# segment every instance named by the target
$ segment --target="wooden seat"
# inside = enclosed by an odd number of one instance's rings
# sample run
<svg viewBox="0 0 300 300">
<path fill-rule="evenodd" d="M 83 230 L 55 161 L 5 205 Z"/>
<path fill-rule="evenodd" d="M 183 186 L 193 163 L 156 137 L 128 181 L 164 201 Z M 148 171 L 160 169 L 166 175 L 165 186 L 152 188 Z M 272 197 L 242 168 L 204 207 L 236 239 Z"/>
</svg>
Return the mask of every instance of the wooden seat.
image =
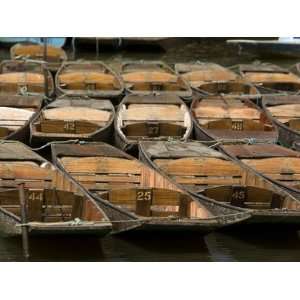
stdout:
<svg viewBox="0 0 300 300">
<path fill-rule="evenodd" d="M 60 86 L 69 89 L 77 90 L 96 89 L 103 89 L 108 90 L 112 89 L 119 88 L 117 84 L 113 75 L 100 72 L 92 71 L 80 71 L 76 72 L 75 71 L 67 73 L 68 72 L 60 74 L 58 78 Z"/>
<path fill-rule="evenodd" d="M 131 187 L 139 185 L 141 180 L 141 167 L 139 163 L 135 161 L 126 159 L 110 157 L 83 157 L 79 158 L 63 157 L 61 161 L 67 171 L 85 187 L 94 191 L 104 191 L 114 187 Z"/>
</svg>

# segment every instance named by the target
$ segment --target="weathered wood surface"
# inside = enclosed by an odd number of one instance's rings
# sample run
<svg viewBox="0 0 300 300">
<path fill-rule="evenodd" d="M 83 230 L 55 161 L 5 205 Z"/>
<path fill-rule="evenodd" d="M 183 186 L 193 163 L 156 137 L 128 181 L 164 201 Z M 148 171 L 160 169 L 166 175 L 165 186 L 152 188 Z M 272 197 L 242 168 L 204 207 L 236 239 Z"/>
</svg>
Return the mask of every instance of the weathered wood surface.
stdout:
<svg viewBox="0 0 300 300">
<path fill-rule="evenodd" d="M 225 98 L 221 96 L 211 96 L 193 100 L 191 107 L 191 111 L 194 118 L 197 139 L 201 140 L 212 139 L 233 139 L 254 138 L 259 140 L 276 142 L 278 136 L 278 132 L 266 114 L 253 103 L 247 99 L 229 98 Z"/>
<path fill-rule="evenodd" d="M 245 164 L 256 170 L 258 172 L 266 177 L 271 179 L 278 183 L 294 194 L 298 199 L 300 196 L 300 153 L 283 147 L 278 145 L 260 144 L 262 145 L 225 145 L 222 147 L 227 154 L 240 160 Z"/>
<path fill-rule="evenodd" d="M 174 95 L 167 96 L 165 95 L 149 95 L 145 96 L 131 95 L 127 95 L 119 105 L 115 120 L 115 136 L 116 144 L 120 146 L 123 149 L 129 149 L 133 151 L 137 149 L 137 140 L 156 138 L 165 139 L 170 137 L 173 138 L 186 140 L 191 135 L 192 129 L 192 120 L 189 111 L 187 107 L 180 98 Z"/>
<path fill-rule="evenodd" d="M 28 44 L 15 44 L 15 45 L 11 47 L 10 51 L 11 57 L 11 59 L 29 58 L 32 59 L 43 60 L 44 58 L 44 45 Z M 62 48 L 55 47 L 50 45 L 47 45 L 47 62 L 53 62 L 60 63 L 65 60 L 67 60 L 67 56 L 65 52 Z"/>
<path fill-rule="evenodd" d="M 219 202 L 234 206 L 256 210 L 268 210 L 272 213 L 277 213 L 280 208 L 283 215 L 286 209 L 292 213 L 297 210 L 300 214 L 300 202 L 281 189 L 250 169 L 233 160 L 217 151 L 195 142 L 189 142 L 185 143 L 177 142 L 176 144 L 168 142 L 140 142 L 140 149 L 142 157 L 155 168 L 168 176 L 192 193 L 200 193 Z M 270 169 L 270 172 L 275 171 Z"/>
<path fill-rule="evenodd" d="M 226 81 L 233 81 L 238 79 L 238 75 L 222 66 L 214 63 L 196 62 L 198 63 L 180 64 L 175 64 L 175 71 L 179 74 L 181 74 L 184 79 L 194 88 L 201 88 L 202 85 L 209 82 Z"/>
<path fill-rule="evenodd" d="M 122 79 L 111 69 L 105 64 L 99 61 L 77 61 L 73 62 L 64 62 L 58 71 L 55 79 L 57 92 L 59 95 L 80 96 L 103 97 L 111 98 L 120 96 L 123 92 L 124 86 Z"/>
<path fill-rule="evenodd" d="M 104 235 L 110 231 L 111 225 L 105 214 L 97 205 L 94 201 L 80 186 L 69 179 L 60 171 L 44 159 L 30 150 L 27 146 L 18 142 L 2 142 L 0 146 L 0 209 L 2 213 L 0 220 L 1 224 L 6 224 L 6 230 L 4 234 L 16 235 L 20 234 L 20 230 L 15 226 L 20 223 L 20 214 L 19 193 L 17 187 L 21 182 L 24 186 L 24 191 L 27 199 L 28 225 L 28 230 L 30 234 L 58 233 L 69 234 L 79 234 L 83 227 L 84 233 L 91 234 Z M 69 222 L 77 218 L 81 220 L 79 223 L 70 225 Z M 10 217 L 17 223 L 8 222 Z M 35 225 L 30 225 L 32 221 Z M 77 205 L 80 201 L 80 207 Z"/>
<path fill-rule="evenodd" d="M 210 210 L 206 208 L 182 190 L 174 183 L 151 168 L 143 164 L 127 154 L 111 146 L 100 143 L 91 143 L 83 145 L 74 144 L 64 145 L 52 145 L 52 151 L 54 159 L 60 167 L 67 172 L 95 196 L 105 208 L 109 207 L 115 211 L 118 210 L 120 214 L 116 215 L 110 211 L 110 215 L 112 218 L 124 221 L 122 231 L 131 229 L 125 224 L 124 213 L 131 218 L 135 218 L 141 222 L 138 228 L 142 229 L 146 224 L 142 222 L 147 222 L 148 226 L 154 221 L 157 225 L 156 230 L 159 228 L 164 231 L 171 229 L 175 225 L 180 227 L 193 224 L 200 230 L 206 222 L 210 222 L 208 218 L 218 218 Z M 176 219 L 165 219 L 172 217 Z M 237 213 L 235 210 L 230 213 Z M 164 223 L 166 227 L 161 227 Z M 185 227 L 187 231 L 190 227 Z M 148 227 L 153 230 L 156 228 Z"/>
<path fill-rule="evenodd" d="M 48 96 L 52 96 L 54 91 L 54 84 L 52 76 L 50 72 L 44 63 L 37 61 L 15 60 L 3 60 L 0 65 L 0 93 L 4 95 L 18 95 L 16 94 L 26 95 L 29 93 L 34 93 L 44 95 L 46 95 L 45 86 L 45 78 L 47 75 L 48 81 Z"/>
<path fill-rule="evenodd" d="M 112 103 L 108 100 L 82 99 L 70 98 L 59 98 L 44 108 L 40 113 L 31 123 L 31 143 L 36 144 L 42 144 L 53 140 L 74 139 L 79 138 L 89 140 L 96 140 L 98 139 L 109 140 L 113 129 L 113 122 L 115 113 Z"/>
<path fill-rule="evenodd" d="M 135 62 L 126 62 L 122 64 L 121 69 L 121 74 L 123 79 L 125 83 L 126 89 L 130 94 L 136 94 L 140 95 L 147 94 L 155 92 L 161 94 L 170 94 L 177 95 L 181 97 L 186 100 L 191 100 L 192 94 L 192 90 L 184 79 L 179 75 L 174 72 L 169 66 L 164 63 L 160 61 L 137 61 Z"/>
</svg>

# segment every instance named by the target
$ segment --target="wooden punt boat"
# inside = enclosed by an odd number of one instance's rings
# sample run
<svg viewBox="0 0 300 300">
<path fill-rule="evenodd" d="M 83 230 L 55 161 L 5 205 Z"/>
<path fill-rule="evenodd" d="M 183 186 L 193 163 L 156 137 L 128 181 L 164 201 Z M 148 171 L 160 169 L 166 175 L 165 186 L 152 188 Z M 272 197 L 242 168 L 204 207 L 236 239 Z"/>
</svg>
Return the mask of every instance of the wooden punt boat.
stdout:
<svg viewBox="0 0 300 300">
<path fill-rule="evenodd" d="M 237 209 L 228 208 L 224 205 L 213 205 L 209 202 L 202 204 L 189 195 L 174 183 L 143 163 L 114 147 L 104 143 L 79 144 L 51 144 L 53 162 L 90 192 L 99 203 L 112 222 L 115 232 L 157 232 L 180 232 L 184 235 L 194 231 L 204 234 L 227 225 L 233 224 L 248 218 L 249 214 Z"/>
<path fill-rule="evenodd" d="M 267 115 L 273 122 L 278 129 L 279 135 L 279 142 L 283 145 L 289 147 L 293 147 L 295 143 L 300 141 L 300 96 L 292 95 L 287 96 L 275 96 L 263 97 L 262 102 L 263 108 Z"/>
<path fill-rule="evenodd" d="M 54 92 L 54 84 L 52 76 L 50 72 L 43 63 L 37 61 L 15 60 L 4 60 L 0 65 L 0 94 L 10 95 L 14 95 L 18 94 L 23 95 L 32 95 L 30 94 L 39 95 L 45 95 L 52 96 Z M 48 84 L 45 84 L 45 79 L 46 75 L 48 78 Z M 47 87 L 48 93 L 46 90 Z"/>
<path fill-rule="evenodd" d="M 239 160 L 243 163 L 252 168 L 256 172 L 271 181 L 285 189 L 297 198 L 300 199 L 300 153 L 275 144 L 258 144 L 256 145 L 223 145 L 222 150 L 227 154 L 235 159 Z"/>
<path fill-rule="evenodd" d="M 26 202 L 27 219 L 26 224 L 29 235 L 92 235 L 103 236 L 110 232 L 112 227 L 110 222 L 102 210 L 88 193 L 57 168 L 35 153 L 22 143 L 15 141 L 1 141 L 0 146 L 0 231 L 3 235 L 13 236 L 17 236 L 21 235 L 21 229 L 20 204 L 18 186 L 23 183 Z"/>
<path fill-rule="evenodd" d="M 62 97 L 49 104 L 31 121 L 30 128 L 30 143 L 33 145 L 41 145 L 49 142 L 76 139 L 87 141 L 108 141 L 112 140 L 113 128 L 113 124 L 115 113 L 112 103 L 108 100 L 98 100 L 87 98 L 88 99 L 72 97 Z"/>
<path fill-rule="evenodd" d="M 192 91 L 188 84 L 182 77 L 177 74 L 167 65 L 163 62 L 159 61 L 138 61 L 134 62 L 126 62 L 122 64 L 121 68 L 121 72 L 122 78 L 125 84 L 126 91 L 131 94 L 140 95 L 146 95 L 150 93 L 157 93 L 163 95 L 176 95 L 182 98 L 187 101 L 190 101 L 192 98 Z"/>
<path fill-rule="evenodd" d="M 128 95 L 123 100 L 118 107 L 115 119 L 115 142 L 118 147 L 124 151 L 134 153 L 137 149 L 137 144 L 139 140 L 151 139 L 152 140 L 174 139 L 179 140 L 186 140 L 192 135 L 192 121 L 189 110 L 183 101 L 178 97 L 174 95 L 149 95 L 145 96 L 133 95 Z"/>
<path fill-rule="evenodd" d="M 27 142 L 29 138 L 29 124 L 41 109 L 43 102 L 43 96 L 37 95 L 38 96 L 4 95 L 0 94 L 0 139 L 18 140 L 23 142 Z"/>
<path fill-rule="evenodd" d="M 22 44 L 18 43 L 11 47 L 10 52 L 11 59 L 15 60 L 16 59 L 27 59 L 40 60 L 44 60 L 44 45 L 34 44 Z M 51 71 L 56 72 L 59 68 L 63 62 L 67 60 L 67 56 L 66 52 L 62 49 L 58 47 L 47 45 L 46 58 L 47 66 Z"/>
<path fill-rule="evenodd" d="M 92 98 L 109 98 L 109 99 L 118 97 L 122 95 L 124 89 L 124 85 L 121 78 L 115 72 L 102 62 L 98 61 L 76 61 L 72 62 L 64 62 L 56 74 L 55 83 L 56 81 L 56 91 L 58 95 L 77 96 L 88 96 Z"/>
<path fill-rule="evenodd" d="M 220 65 L 214 63 L 197 62 L 193 63 L 181 63 L 175 64 L 175 69 L 176 73 L 186 80 L 193 89 L 198 92 L 206 95 L 211 92 L 215 94 L 216 92 L 225 94 L 235 92 L 242 92 L 244 91 L 250 93 L 255 90 L 250 89 L 250 85 L 246 86 L 242 86 L 242 83 L 238 84 L 232 85 L 232 83 L 237 81 L 239 77 L 235 73 L 228 69 Z M 212 84 L 213 82 L 214 86 L 210 86 L 207 84 Z M 202 87 L 206 87 L 203 90 Z"/>
<path fill-rule="evenodd" d="M 300 89 L 300 78 L 288 70 L 273 64 L 262 63 L 260 64 L 241 64 L 236 67 L 237 71 L 240 76 L 247 82 L 254 84 L 262 94 L 278 94 L 276 93 L 285 94 L 290 94 L 297 93 Z"/>
<path fill-rule="evenodd" d="M 196 138 L 201 141 L 212 140 L 230 140 L 253 139 L 257 142 L 276 142 L 278 138 L 278 133 L 276 129 L 263 111 L 252 102 L 244 97 L 240 99 L 236 97 L 230 98 L 231 97 L 213 96 L 201 98 L 194 100 L 191 106 L 191 110 L 194 122 L 195 132 Z"/>
<path fill-rule="evenodd" d="M 300 227 L 300 201 L 285 191 L 244 165 L 219 152 L 212 149 L 198 142 L 193 141 L 189 142 L 176 142 L 176 143 L 161 141 L 147 141 L 140 143 L 140 158 L 163 175 L 175 180 L 179 185 L 195 196 L 200 196 L 204 195 L 213 202 L 222 203 L 232 207 L 238 207 L 246 210 L 250 210 L 252 217 L 244 222 L 250 225 L 272 225 L 283 225 Z"/>
</svg>

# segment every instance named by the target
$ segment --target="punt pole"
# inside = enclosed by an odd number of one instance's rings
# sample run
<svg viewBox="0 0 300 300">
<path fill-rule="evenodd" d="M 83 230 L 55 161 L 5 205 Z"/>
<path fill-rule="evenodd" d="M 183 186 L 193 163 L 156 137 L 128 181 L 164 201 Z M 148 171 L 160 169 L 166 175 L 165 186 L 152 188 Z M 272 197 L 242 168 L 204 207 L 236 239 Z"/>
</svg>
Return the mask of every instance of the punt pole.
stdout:
<svg viewBox="0 0 300 300">
<path fill-rule="evenodd" d="M 29 256 L 29 241 L 28 236 L 27 219 L 26 201 L 24 187 L 24 183 L 21 183 L 19 186 L 19 196 L 21 212 L 21 218 L 22 228 L 21 226 L 22 232 L 22 240 L 23 254 L 26 260 L 28 260 Z"/>
</svg>

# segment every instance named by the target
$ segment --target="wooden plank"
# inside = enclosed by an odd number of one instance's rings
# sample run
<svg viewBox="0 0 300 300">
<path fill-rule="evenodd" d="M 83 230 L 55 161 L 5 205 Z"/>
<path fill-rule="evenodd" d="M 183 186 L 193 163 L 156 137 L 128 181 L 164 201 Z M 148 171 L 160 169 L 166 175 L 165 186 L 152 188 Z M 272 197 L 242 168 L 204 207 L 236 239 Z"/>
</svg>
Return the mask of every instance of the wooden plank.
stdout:
<svg viewBox="0 0 300 300">
<path fill-rule="evenodd" d="M 225 160 L 217 158 L 201 158 L 196 157 L 194 158 L 185 158 L 177 159 L 169 163 L 165 164 L 164 160 L 155 160 L 155 162 L 162 170 L 168 174 L 173 175 L 183 175 L 206 176 L 242 176 L 243 170 L 236 164 L 230 161 Z"/>
<path fill-rule="evenodd" d="M 182 176 L 175 176 L 174 178 L 177 183 L 187 185 L 203 185 L 207 186 L 212 185 L 223 185 L 240 184 L 242 181 L 242 176 L 241 176 L 237 178 L 230 176 L 210 176 L 200 177 L 192 176 L 188 177 Z"/>
<path fill-rule="evenodd" d="M 252 159 L 244 159 L 241 161 L 252 167 L 258 171 L 262 173 L 271 174 L 289 174 L 300 173 L 300 158 L 294 157 L 274 157 L 274 158 Z"/>
<path fill-rule="evenodd" d="M 152 127 L 148 124 L 144 122 L 145 123 L 139 123 L 126 125 L 126 127 L 123 127 L 122 130 L 124 132 L 126 136 L 131 137 L 149 137 L 170 136 L 176 136 L 180 137 L 184 135 L 184 134 L 187 129 L 188 128 L 184 127 L 184 122 L 182 122 L 182 125 L 174 124 L 158 123 L 155 127 L 151 128 Z"/>
<path fill-rule="evenodd" d="M 208 117 L 220 119 L 226 118 L 237 119 L 260 119 L 260 111 L 254 108 L 251 108 L 246 106 L 243 108 L 237 108 L 233 107 L 233 108 L 229 107 L 227 108 L 212 106 L 202 106 L 200 101 L 200 104 L 194 109 L 194 113 L 196 117 L 197 118 Z"/>
<path fill-rule="evenodd" d="M 174 109 L 174 105 L 157 104 L 156 107 L 151 106 L 146 109 L 144 104 L 142 107 L 136 107 L 125 110 L 121 112 L 120 118 L 124 121 L 130 120 L 131 121 L 158 121 L 163 120 L 173 122 L 184 121 L 185 112 L 179 108 L 181 107 L 177 105 L 177 109 Z"/>
<path fill-rule="evenodd" d="M 80 182 L 86 189 L 91 190 L 97 190 L 106 191 L 115 188 L 123 188 L 121 189 L 130 188 L 134 188 L 138 186 L 138 184 L 131 183 L 113 182 L 108 183 L 104 182 L 103 183 L 87 182 Z"/>
<path fill-rule="evenodd" d="M 72 174 L 72 176 L 76 181 L 83 182 L 90 182 L 95 183 L 108 182 L 127 183 L 140 183 L 140 177 L 141 176 L 128 174 L 129 175 L 122 174 L 102 175 L 92 174 L 80 175 L 76 175 Z"/>
<path fill-rule="evenodd" d="M 176 83 L 178 79 L 177 80 L 177 76 L 166 72 L 156 71 L 139 71 L 135 72 L 132 72 L 125 74 L 122 75 L 122 77 L 125 82 L 138 83 L 153 83 L 151 82 L 158 83 L 169 83 L 171 82 Z"/>
<path fill-rule="evenodd" d="M 269 106 L 267 109 L 270 111 L 273 116 L 282 118 L 285 117 L 293 118 L 298 117 L 296 118 L 300 117 L 300 104 L 285 104 L 283 105 Z"/>
<path fill-rule="evenodd" d="M 164 205 L 177 206 L 180 204 L 179 200 L 180 202 L 181 193 L 180 193 L 176 191 L 165 189 L 153 189 L 153 195 L 152 204 L 155 205 Z"/>
<path fill-rule="evenodd" d="M 89 134 L 94 132 L 107 124 L 101 123 L 95 124 L 85 121 L 73 121 L 51 120 L 41 120 L 40 125 L 40 131 L 46 133 L 55 133 L 62 134 L 60 133 L 69 134 Z"/>
<path fill-rule="evenodd" d="M 81 218 L 83 209 L 83 197 L 76 195 L 75 194 L 72 209 L 71 218 L 73 219 L 77 218 Z"/>
<path fill-rule="evenodd" d="M 180 200 L 179 213 L 179 217 L 182 218 L 186 218 L 190 217 L 190 207 L 191 199 L 186 195 L 182 194 L 181 196 L 180 194 Z"/>
<path fill-rule="evenodd" d="M 115 173 L 122 174 L 141 174 L 141 164 L 134 160 L 130 160 L 121 158 L 107 157 L 91 157 L 73 158 L 69 158 L 65 157 L 61 159 L 61 160 L 66 170 L 71 173 L 76 173 L 76 175 L 80 175 L 77 173 L 88 173 L 107 174 L 105 173 L 111 174 Z"/>
<path fill-rule="evenodd" d="M 54 120 L 71 121 L 75 120 L 88 121 L 91 123 L 95 123 L 98 124 L 98 122 L 108 122 L 111 116 L 111 112 L 103 110 L 96 109 L 80 106 L 82 107 L 72 106 L 68 106 L 66 107 L 62 107 L 47 109 L 43 111 L 43 115 L 44 119 L 49 120 Z"/>
<path fill-rule="evenodd" d="M 136 205 L 136 189 L 120 189 L 116 190 L 113 190 L 109 191 L 109 201 L 115 204 L 120 205 Z"/>
<path fill-rule="evenodd" d="M 19 162 L 14 162 L 16 163 L 0 163 L 0 178 L 5 179 L 11 179 L 16 178 L 21 179 L 50 180 L 51 178 L 52 171 L 49 169 L 42 168 L 37 165 Z"/>
</svg>

